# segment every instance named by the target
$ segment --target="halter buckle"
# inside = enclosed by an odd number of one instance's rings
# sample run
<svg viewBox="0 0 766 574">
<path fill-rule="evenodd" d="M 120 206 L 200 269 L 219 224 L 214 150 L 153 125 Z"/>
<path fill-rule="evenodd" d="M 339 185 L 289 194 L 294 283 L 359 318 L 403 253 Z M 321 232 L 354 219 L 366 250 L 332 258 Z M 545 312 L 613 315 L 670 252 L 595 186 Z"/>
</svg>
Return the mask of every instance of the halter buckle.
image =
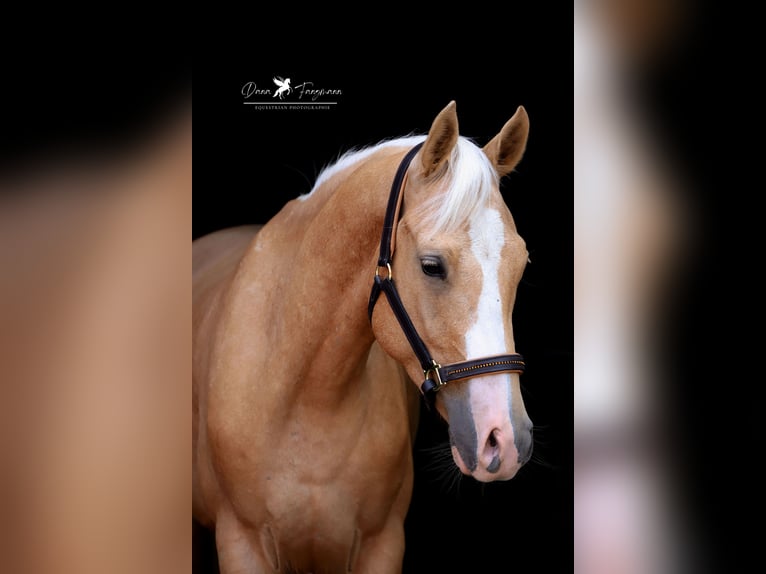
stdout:
<svg viewBox="0 0 766 574">
<path fill-rule="evenodd" d="M 440 388 L 446 384 L 442 380 L 439 371 L 442 366 L 432 359 L 432 366 L 428 369 L 424 371 L 425 379 L 429 379 L 434 383 L 433 392 L 437 392 Z"/>
</svg>

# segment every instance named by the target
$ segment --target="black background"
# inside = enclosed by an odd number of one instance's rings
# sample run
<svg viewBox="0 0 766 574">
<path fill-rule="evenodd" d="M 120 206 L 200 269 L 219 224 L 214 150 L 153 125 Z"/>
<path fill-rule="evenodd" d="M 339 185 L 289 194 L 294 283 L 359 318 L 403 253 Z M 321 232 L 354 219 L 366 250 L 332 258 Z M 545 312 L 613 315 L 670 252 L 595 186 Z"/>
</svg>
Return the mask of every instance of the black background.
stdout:
<svg viewBox="0 0 766 574">
<path fill-rule="evenodd" d="M 373 144 L 383 139 L 427 131 L 434 117 L 451 99 L 456 101 L 461 134 L 484 146 L 522 104 L 529 114 L 531 127 L 526 153 L 516 171 L 503 180 L 501 190 L 529 249 L 532 262 L 521 283 L 513 316 L 517 350 L 526 356 L 528 367 L 522 381 L 524 399 L 535 426 L 535 456 L 511 481 L 484 485 L 465 477 L 455 486 L 429 469 L 429 447 L 447 442 L 446 427 L 425 409 L 415 447 L 416 483 L 406 526 L 405 572 L 458 572 L 468 563 L 475 572 L 504 571 L 509 568 L 545 572 L 566 571 L 571 566 L 572 290 L 572 253 L 573 219 L 571 183 L 571 72 L 569 57 L 547 48 L 544 35 L 509 37 L 503 49 L 508 61 L 422 63 L 421 56 L 376 60 L 361 56 L 360 65 L 342 64 L 343 58 L 311 58 L 303 52 L 299 58 L 256 57 L 252 51 L 235 47 L 217 51 L 216 63 L 195 71 L 195 180 L 193 208 L 193 237 L 227 226 L 268 221 L 287 201 L 309 191 L 319 171 L 349 148 Z M 241 86 L 251 80 L 261 88 L 274 88 L 272 76 L 290 77 L 293 85 L 312 80 L 315 86 L 343 90 L 330 110 L 257 110 L 242 103 Z M 195 572 L 215 572 L 212 537 L 195 527 Z M 533 30 L 538 22 L 525 23 Z"/>
</svg>

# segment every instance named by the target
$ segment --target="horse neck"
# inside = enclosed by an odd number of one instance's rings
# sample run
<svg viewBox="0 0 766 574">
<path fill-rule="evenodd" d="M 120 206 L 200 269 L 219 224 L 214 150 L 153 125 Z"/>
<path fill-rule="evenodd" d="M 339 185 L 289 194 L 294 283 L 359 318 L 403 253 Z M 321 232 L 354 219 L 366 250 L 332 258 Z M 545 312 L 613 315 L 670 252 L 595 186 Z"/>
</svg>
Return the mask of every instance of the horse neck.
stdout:
<svg viewBox="0 0 766 574">
<path fill-rule="evenodd" d="M 301 383 L 306 389 L 302 396 L 331 395 L 335 391 L 346 393 L 348 385 L 362 377 L 374 337 L 367 315 L 367 304 L 373 277 L 389 189 L 386 182 L 392 180 L 401 153 L 389 151 L 378 157 L 366 160 L 363 165 L 349 168 L 347 178 L 342 172 L 329 179 L 306 200 L 294 202 L 286 214 L 291 224 L 290 234 L 299 229 L 303 231 L 289 266 L 293 270 L 280 312 L 292 353 L 300 347 Z M 391 174 L 381 178 L 381 172 Z"/>
</svg>

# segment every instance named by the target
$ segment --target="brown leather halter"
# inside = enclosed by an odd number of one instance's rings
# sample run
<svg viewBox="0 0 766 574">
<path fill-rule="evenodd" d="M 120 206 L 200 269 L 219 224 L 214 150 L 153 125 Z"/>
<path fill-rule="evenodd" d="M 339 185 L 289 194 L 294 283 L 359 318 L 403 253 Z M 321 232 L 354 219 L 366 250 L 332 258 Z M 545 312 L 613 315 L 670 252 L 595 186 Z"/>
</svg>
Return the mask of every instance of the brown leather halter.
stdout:
<svg viewBox="0 0 766 574">
<path fill-rule="evenodd" d="M 449 383 L 479 376 L 503 372 L 512 373 L 524 373 L 525 363 L 521 354 L 507 354 L 469 360 L 442 366 L 433 359 L 425 344 L 417 332 L 401 300 L 393 279 L 392 269 L 393 246 L 395 226 L 398 222 L 408 167 L 423 144 L 421 143 L 411 149 L 404 157 L 397 170 L 392 186 L 383 227 L 379 256 L 368 306 L 368 316 L 371 323 L 375 305 L 382 290 L 385 295 L 401 327 L 420 363 L 423 370 L 425 379 L 420 388 L 428 405 L 432 407 L 437 392 Z M 381 269 L 386 269 L 386 277 L 381 277 Z"/>
</svg>

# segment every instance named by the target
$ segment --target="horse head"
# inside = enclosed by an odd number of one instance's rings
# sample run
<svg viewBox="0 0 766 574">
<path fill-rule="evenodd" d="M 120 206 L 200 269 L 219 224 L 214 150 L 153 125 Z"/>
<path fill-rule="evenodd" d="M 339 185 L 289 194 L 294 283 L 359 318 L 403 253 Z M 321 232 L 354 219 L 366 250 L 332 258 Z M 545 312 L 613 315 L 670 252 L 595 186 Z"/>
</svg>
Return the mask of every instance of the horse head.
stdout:
<svg viewBox="0 0 766 574">
<path fill-rule="evenodd" d="M 517 288 L 528 259 L 528 252 L 499 190 L 499 180 L 513 170 L 524 154 L 529 128 L 528 116 L 522 106 L 483 150 L 459 134 L 455 105 L 453 101 L 436 116 L 424 142 L 409 166 L 400 217 L 394 235 L 396 249 L 392 265 L 399 296 L 422 340 L 442 364 L 516 352 L 511 319 Z M 453 459 L 461 472 L 483 482 L 511 479 L 532 454 L 532 423 L 524 408 L 518 373 L 500 372 L 473 377 L 443 386 L 436 395 L 435 407 L 448 424 Z M 373 331 L 379 344 L 406 369 L 411 379 L 418 384 L 423 381 L 423 369 L 387 301 L 385 310 L 376 311 L 372 318 Z"/>
</svg>

